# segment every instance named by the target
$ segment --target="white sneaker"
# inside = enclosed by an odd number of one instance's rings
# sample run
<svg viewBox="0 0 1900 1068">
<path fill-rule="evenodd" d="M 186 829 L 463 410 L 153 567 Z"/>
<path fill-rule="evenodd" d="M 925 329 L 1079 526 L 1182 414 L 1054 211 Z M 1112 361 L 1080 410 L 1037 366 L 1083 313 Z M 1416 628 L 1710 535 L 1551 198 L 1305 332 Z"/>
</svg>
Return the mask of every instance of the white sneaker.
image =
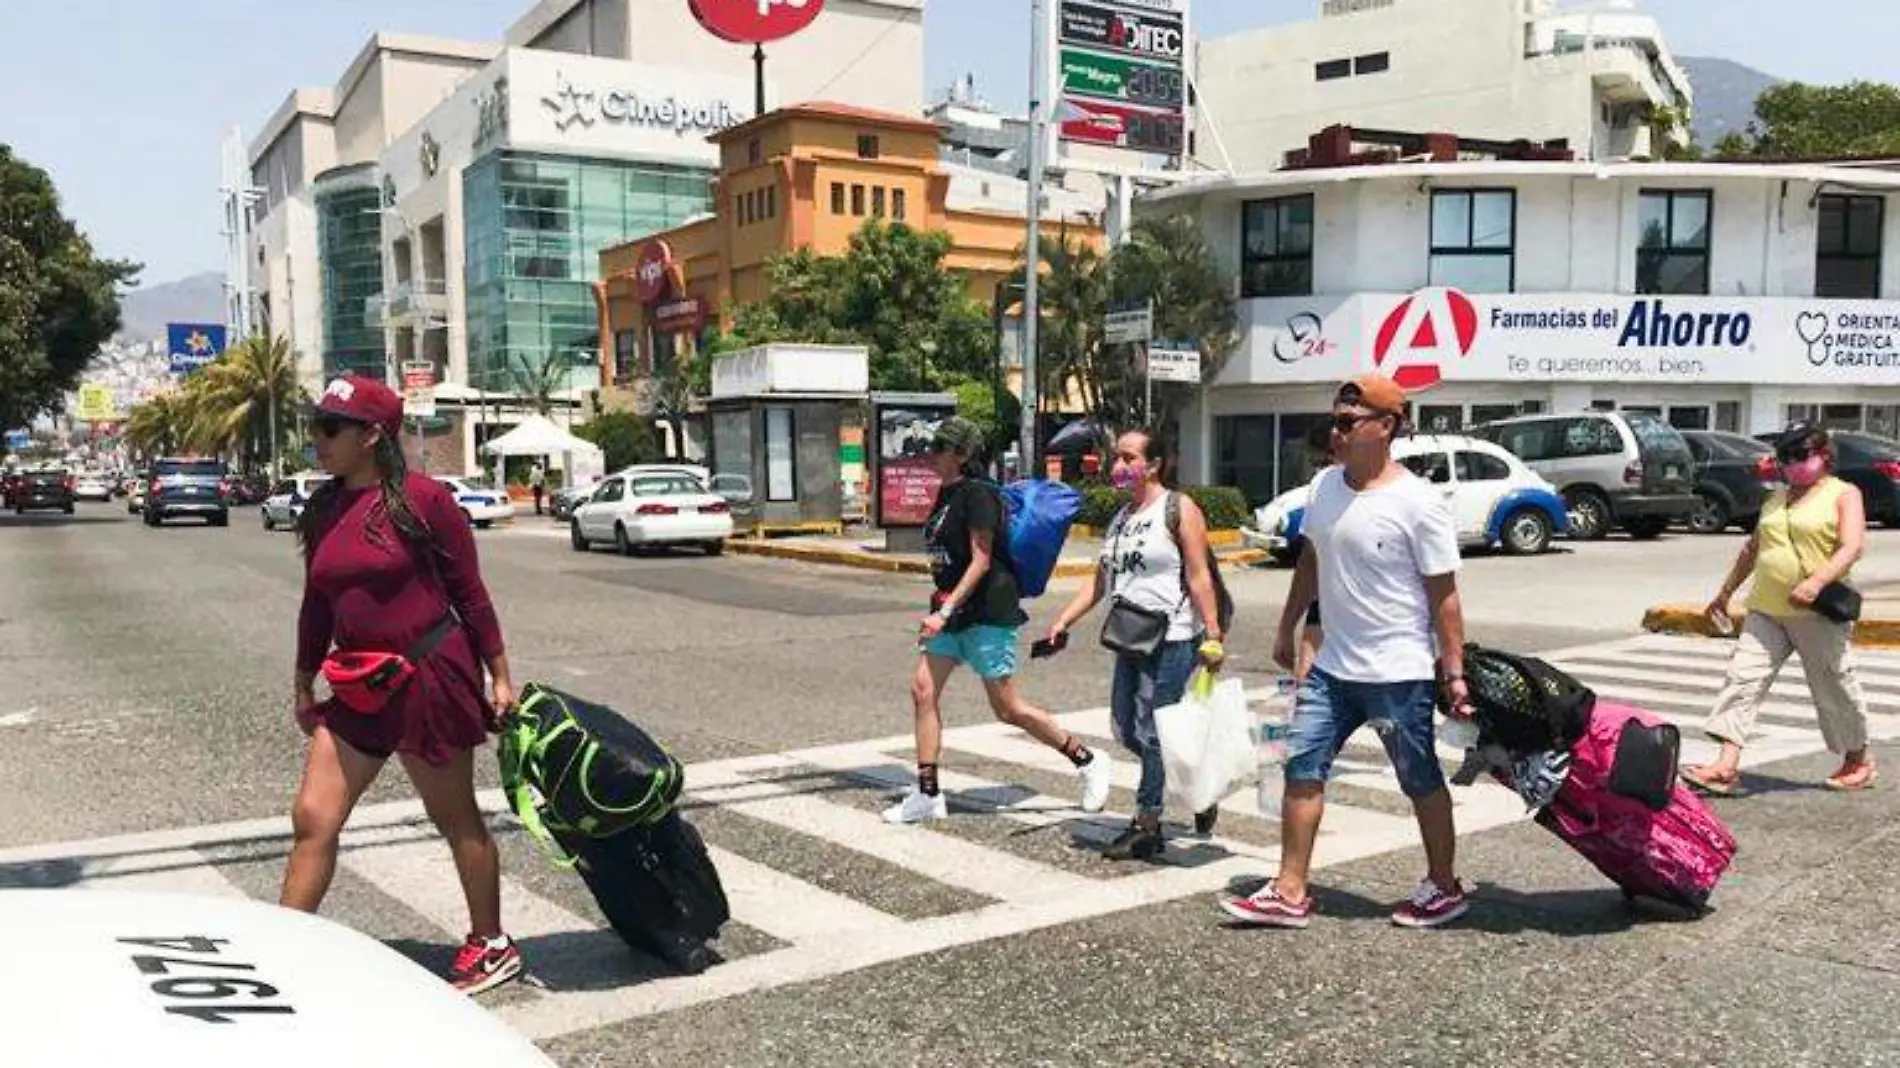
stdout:
<svg viewBox="0 0 1900 1068">
<path fill-rule="evenodd" d="M 933 796 L 925 794 L 913 785 L 901 802 L 883 811 L 883 820 L 893 824 L 911 824 L 948 818 L 947 801 L 942 793 Z"/>
<path fill-rule="evenodd" d="M 1082 792 L 1081 807 L 1085 812 L 1094 813 L 1103 811 L 1109 798 L 1111 785 L 1110 756 L 1099 750 L 1095 750 L 1089 763 L 1076 769 Z"/>
</svg>

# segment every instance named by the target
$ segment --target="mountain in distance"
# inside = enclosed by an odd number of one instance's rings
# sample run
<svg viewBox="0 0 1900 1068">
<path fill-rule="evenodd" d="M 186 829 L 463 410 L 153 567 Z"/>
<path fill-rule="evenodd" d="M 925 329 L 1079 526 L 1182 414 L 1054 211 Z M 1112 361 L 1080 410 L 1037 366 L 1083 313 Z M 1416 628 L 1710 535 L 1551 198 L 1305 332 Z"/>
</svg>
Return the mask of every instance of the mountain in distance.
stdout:
<svg viewBox="0 0 1900 1068">
<path fill-rule="evenodd" d="M 174 281 L 148 286 L 122 294 L 121 301 L 123 324 L 117 338 L 129 341 L 163 340 L 168 322 L 222 323 L 225 317 L 224 276 L 222 272 L 205 272 Z"/>
<path fill-rule="evenodd" d="M 1721 138 L 1732 132 L 1745 132 L 1754 118 L 1754 105 L 1761 92 L 1781 83 L 1781 79 L 1740 63 L 1722 58 L 1685 56 L 1677 58 L 1689 79 L 1694 95 L 1692 130 L 1694 141 L 1705 149 L 1712 149 Z"/>
</svg>

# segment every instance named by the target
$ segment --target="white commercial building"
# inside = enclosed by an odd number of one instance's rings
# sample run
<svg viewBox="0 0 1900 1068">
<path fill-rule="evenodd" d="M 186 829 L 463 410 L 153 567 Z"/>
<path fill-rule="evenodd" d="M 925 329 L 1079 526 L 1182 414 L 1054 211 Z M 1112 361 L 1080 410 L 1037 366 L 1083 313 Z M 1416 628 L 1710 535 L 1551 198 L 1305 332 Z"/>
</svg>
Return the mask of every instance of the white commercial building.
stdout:
<svg viewBox="0 0 1900 1068">
<path fill-rule="evenodd" d="M 551 392 L 567 406 L 597 381 L 598 324 L 592 292 L 600 249 L 673 227 L 712 209 L 719 151 L 705 137 L 756 114 L 752 48 L 726 42 L 698 25 L 684 0 L 542 0 L 507 31 L 504 45 L 476 45 L 379 33 L 333 89 L 294 91 L 251 146 L 251 176 L 262 195 L 254 211 L 250 265 L 261 321 L 294 343 L 307 386 L 346 369 L 396 380 L 405 364 L 428 362 L 441 386 L 428 449 L 431 470 L 477 470 L 480 446 L 528 414 L 533 393 Z M 805 32 L 766 47 L 765 86 L 770 107 L 826 96 L 911 115 L 923 109 L 922 0 L 833 0 Z"/>
<path fill-rule="evenodd" d="M 1654 19 L 1635 12 L 1628 0 L 1565 5 L 1549 0 L 1320 0 L 1317 20 L 1202 40 L 1197 60 L 1201 122 L 1195 155 L 1205 166 L 1245 173 L 1278 168 L 1287 152 L 1304 147 L 1310 133 L 1338 123 L 1370 129 L 1449 131 L 1472 138 L 1562 141 L 1584 158 L 1601 160 L 1661 155 L 1650 125 L 1659 108 L 1686 119 L 1692 91 Z M 1687 127 L 1677 126 L 1668 139 L 1686 142 Z"/>
<path fill-rule="evenodd" d="M 1418 391 L 1413 413 L 1420 430 L 1446 431 L 1522 412 L 1642 408 L 1682 427 L 1765 432 L 1795 416 L 1900 437 L 1900 171 L 1860 166 L 1486 161 L 1326 167 L 1195 181 L 1142 201 L 1145 211 L 1192 214 L 1239 283 L 1242 338 L 1238 348 L 1196 399 L 1184 422 L 1185 459 L 1195 478 L 1242 486 L 1257 501 L 1308 479 L 1307 439 L 1326 418 L 1335 384 L 1356 373 L 1379 371 Z"/>
</svg>

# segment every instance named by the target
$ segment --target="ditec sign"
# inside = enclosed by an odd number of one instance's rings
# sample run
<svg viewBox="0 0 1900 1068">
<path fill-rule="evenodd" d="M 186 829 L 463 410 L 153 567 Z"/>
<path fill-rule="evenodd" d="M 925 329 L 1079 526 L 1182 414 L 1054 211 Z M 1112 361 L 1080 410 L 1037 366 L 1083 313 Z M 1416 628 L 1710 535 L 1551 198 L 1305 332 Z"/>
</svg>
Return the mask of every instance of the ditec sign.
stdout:
<svg viewBox="0 0 1900 1068">
<path fill-rule="evenodd" d="M 689 161 L 715 162 L 718 154 L 706 138 L 752 118 L 750 80 L 594 57 L 511 49 L 509 56 L 508 139 L 511 147 L 549 150 L 563 154 L 590 153 L 619 157 L 647 155 Z"/>
</svg>

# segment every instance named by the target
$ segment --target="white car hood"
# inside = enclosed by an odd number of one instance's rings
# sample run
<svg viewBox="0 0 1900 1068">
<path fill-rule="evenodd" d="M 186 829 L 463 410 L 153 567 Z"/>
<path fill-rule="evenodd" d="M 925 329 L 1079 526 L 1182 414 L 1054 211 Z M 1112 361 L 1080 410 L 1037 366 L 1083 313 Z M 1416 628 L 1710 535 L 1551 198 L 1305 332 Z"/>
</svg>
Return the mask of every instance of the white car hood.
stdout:
<svg viewBox="0 0 1900 1068">
<path fill-rule="evenodd" d="M 14 958 L 0 972 L 0 1013 L 4 1015 L 8 1068 L 140 1064 L 224 1068 L 259 1066 L 399 1068 L 452 1064 L 460 1068 L 553 1068 L 553 1062 L 470 998 L 373 938 L 323 919 L 250 900 L 89 890 L 0 890 L 0 939 Z M 235 1014 L 224 1024 L 166 1011 L 174 1006 L 197 1010 L 236 1006 L 289 1006 L 291 1013 Z M 257 999 L 248 987 L 221 998 L 210 986 L 176 980 L 250 979 L 276 988 L 277 996 Z M 175 947 L 192 936 L 227 941 L 210 954 Z M 174 948 L 129 944 L 122 939 L 173 940 Z"/>
</svg>

